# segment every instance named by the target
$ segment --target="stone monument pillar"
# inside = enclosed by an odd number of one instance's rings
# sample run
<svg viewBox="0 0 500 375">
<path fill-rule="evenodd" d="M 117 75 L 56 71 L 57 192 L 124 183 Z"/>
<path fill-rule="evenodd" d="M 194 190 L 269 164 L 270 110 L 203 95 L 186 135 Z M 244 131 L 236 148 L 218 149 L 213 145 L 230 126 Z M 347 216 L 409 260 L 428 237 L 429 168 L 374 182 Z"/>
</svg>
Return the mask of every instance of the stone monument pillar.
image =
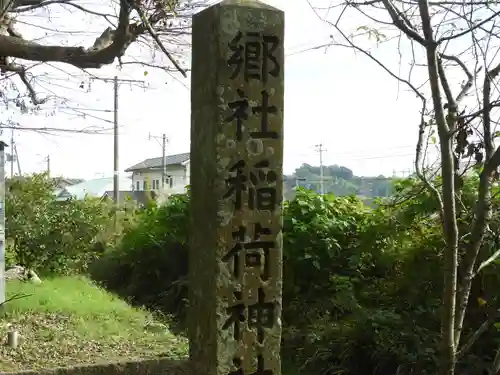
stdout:
<svg viewBox="0 0 500 375">
<path fill-rule="evenodd" d="M 283 114 L 284 106 L 284 12 L 255 0 L 226 0 L 195 15 L 193 21 L 193 41 L 191 103 L 191 229 L 189 266 L 190 309 L 189 323 L 190 355 L 195 375 L 280 375 L 281 366 L 280 359 L 282 285 Z"/>
<path fill-rule="evenodd" d="M 5 189 L 5 148 L 8 147 L 6 143 L 0 140 L 0 305 L 6 301 L 6 292 L 5 269 Z"/>
</svg>

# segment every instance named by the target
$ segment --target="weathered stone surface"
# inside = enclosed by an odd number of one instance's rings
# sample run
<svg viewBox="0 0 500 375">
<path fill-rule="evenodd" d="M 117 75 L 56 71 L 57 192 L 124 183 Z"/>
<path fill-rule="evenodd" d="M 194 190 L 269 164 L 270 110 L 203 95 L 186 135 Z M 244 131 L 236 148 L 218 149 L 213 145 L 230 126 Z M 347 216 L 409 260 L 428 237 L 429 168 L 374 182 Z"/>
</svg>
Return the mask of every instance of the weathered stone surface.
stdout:
<svg viewBox="0 0 500 375">
<path fill-rule="evenodd" d="M 5 280 L 5 147 L 8 145 L 4 142 L 0 140 L 0 305 L 4 303 L 6 299 Z"/>
<path fill-rule="evenodd" d="M 284 13 L 258 1 L 244 0 L 226 0 L 197 14 L 193 21 L 191 161 L 191 196 L 190 313 L 189 329 L 192 366 L 195 374 L 212 375 L 280 375 L 280 366 L 282 263 L 282 224 L 284 69 Z M 238 114 L 242 123 L 238 132 Z"/>
<path fill-rule="evenodd" d="M 11 280 L 28 281 L 35 284 L 40 284 L 41 280 L 35 271 L 27 269 L 24 267 L 17 265 L 5 271 L 5 280 L 7 281 Z"/>
</svg>

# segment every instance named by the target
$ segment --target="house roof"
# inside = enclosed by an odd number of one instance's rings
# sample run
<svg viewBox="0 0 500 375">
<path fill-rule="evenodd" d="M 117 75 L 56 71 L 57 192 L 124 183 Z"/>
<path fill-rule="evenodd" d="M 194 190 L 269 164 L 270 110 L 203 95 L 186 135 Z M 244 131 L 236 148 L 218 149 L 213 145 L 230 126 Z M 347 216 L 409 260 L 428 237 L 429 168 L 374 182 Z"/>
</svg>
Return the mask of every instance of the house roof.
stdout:
<svg viewBox="0 0 500 375">
<path fill-rule="evenodd" d="M 56 177 L 52 179 L 58 187 L 62 188 L 66 186 L 70 186 L 73 185 L 78 184 L 84 181 L 83 179 L 73 178 Z"/>
<path fill-rule="evenodd" d="M 66 193 L 78 199 L 83 199 L 87 196 L 92 197 L 102 197 L 106 191 L 113 191 L 113 176 L 108 178 L 102 178 L 85 181 L 81 183 L 69 186 L 67 186 L 64 190 Z M 132 185 L 132 181 L 128 178 L 121 177 L 119 180 L 120 188 L 126 190 L 130 189 Z"/>
<path fill-rule="evenodd" d="M 147 159 L 126 169 L 125 168 L 125 172 L 130 172 L 138 170 L 147 169 L 153 169 L 162 167 L 162 157 L 157 158 L 153 158 Z M 166 156 L 166 165 L 179 165 L 187 162 L 190 158 L 190 152 L 186 153 L 171 155 Z"/>
</svg>

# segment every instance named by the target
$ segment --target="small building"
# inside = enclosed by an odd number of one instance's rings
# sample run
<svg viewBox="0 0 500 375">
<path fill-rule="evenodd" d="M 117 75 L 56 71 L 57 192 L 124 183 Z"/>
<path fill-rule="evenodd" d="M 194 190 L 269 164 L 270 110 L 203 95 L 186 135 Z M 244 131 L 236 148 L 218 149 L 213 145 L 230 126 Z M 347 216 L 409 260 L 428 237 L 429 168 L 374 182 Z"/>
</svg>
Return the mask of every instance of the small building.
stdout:
<svg viewBox="0 0 500 375">
<path fill-rule="evenodd" d="M 177 192 L 184 192 L 186 187 L 190 182 L 190 153 L 181 153 L 183 154 L 168 155 L 165 159 L 165 163 L 162 162 L 162 157 L 147 159 L 126 169 L 125 172 L 132 172 L 133 191 L 158 191 L 162 190 L 162 169 L 164 163 L 166 177 L 165 179 L 164 190 L 169 190 Z"/>
<path fill-rule="evenodd" d="M 83 179 L 69 178 L 60 177 L 51 178 L 55 185 L 55 189 L 53 193 L 55 197 L 59 200 L 64 200 L 68 199 L 72 196 L 71 195 L 66 189 L 67 187 L 79 184 L 85 181 Z"/>
<path fill-rule="evenodd" d="M 84 182 L 84 179 L 74 178 L 55 177 L 51 179 L 55 182 L 56 188 L 63 189 L 69 186 L 75 185 Z"/>
<path fill-rule="evenodd" d="M 56 199 L 60 201 L 66 200 L 70 198 L 77 199 L 83 199 L 86 197 L 101 198 L 109 191 L 113 191 L 113 177 L 106 178 L 101 178 L 84 181 L 74 185 L 68 186 L 63 189 L 56 189 Z M 130 191 L 132 187 L 130 178 L 119 178 L 119 185 L 120 191 Z"/>
</svg>

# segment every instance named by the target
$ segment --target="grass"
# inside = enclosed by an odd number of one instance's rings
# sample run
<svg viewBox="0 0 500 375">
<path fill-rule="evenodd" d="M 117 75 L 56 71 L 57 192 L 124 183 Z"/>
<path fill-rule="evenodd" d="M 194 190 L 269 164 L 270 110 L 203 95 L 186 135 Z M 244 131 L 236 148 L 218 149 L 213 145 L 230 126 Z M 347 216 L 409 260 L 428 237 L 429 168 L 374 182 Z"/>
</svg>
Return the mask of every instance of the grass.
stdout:
<svg viewBox="0 0 500 375">
<path fill-rule="evenodd" d="M 164 326 L 153 320 L 151 314 L 132 307 L 122 300 L 110 294 L 83 277 L 60 277 L 45 280 L 39 285 L 11 281 L 7 285 L 7 297 L 20 293 L 31 295 L 7 303 L 4 311 L 0 318 L 0 372 L 46 368 L 78 364 L 153 358 L 160 356 L 174 358 L 185 357 L 188 345 L 186 340 L 174 335 Z M 17 349 L 10 348 L 5 344 L 8 328 L 13 327 L 19 331 L 20 343 Z"/>
</svg>

